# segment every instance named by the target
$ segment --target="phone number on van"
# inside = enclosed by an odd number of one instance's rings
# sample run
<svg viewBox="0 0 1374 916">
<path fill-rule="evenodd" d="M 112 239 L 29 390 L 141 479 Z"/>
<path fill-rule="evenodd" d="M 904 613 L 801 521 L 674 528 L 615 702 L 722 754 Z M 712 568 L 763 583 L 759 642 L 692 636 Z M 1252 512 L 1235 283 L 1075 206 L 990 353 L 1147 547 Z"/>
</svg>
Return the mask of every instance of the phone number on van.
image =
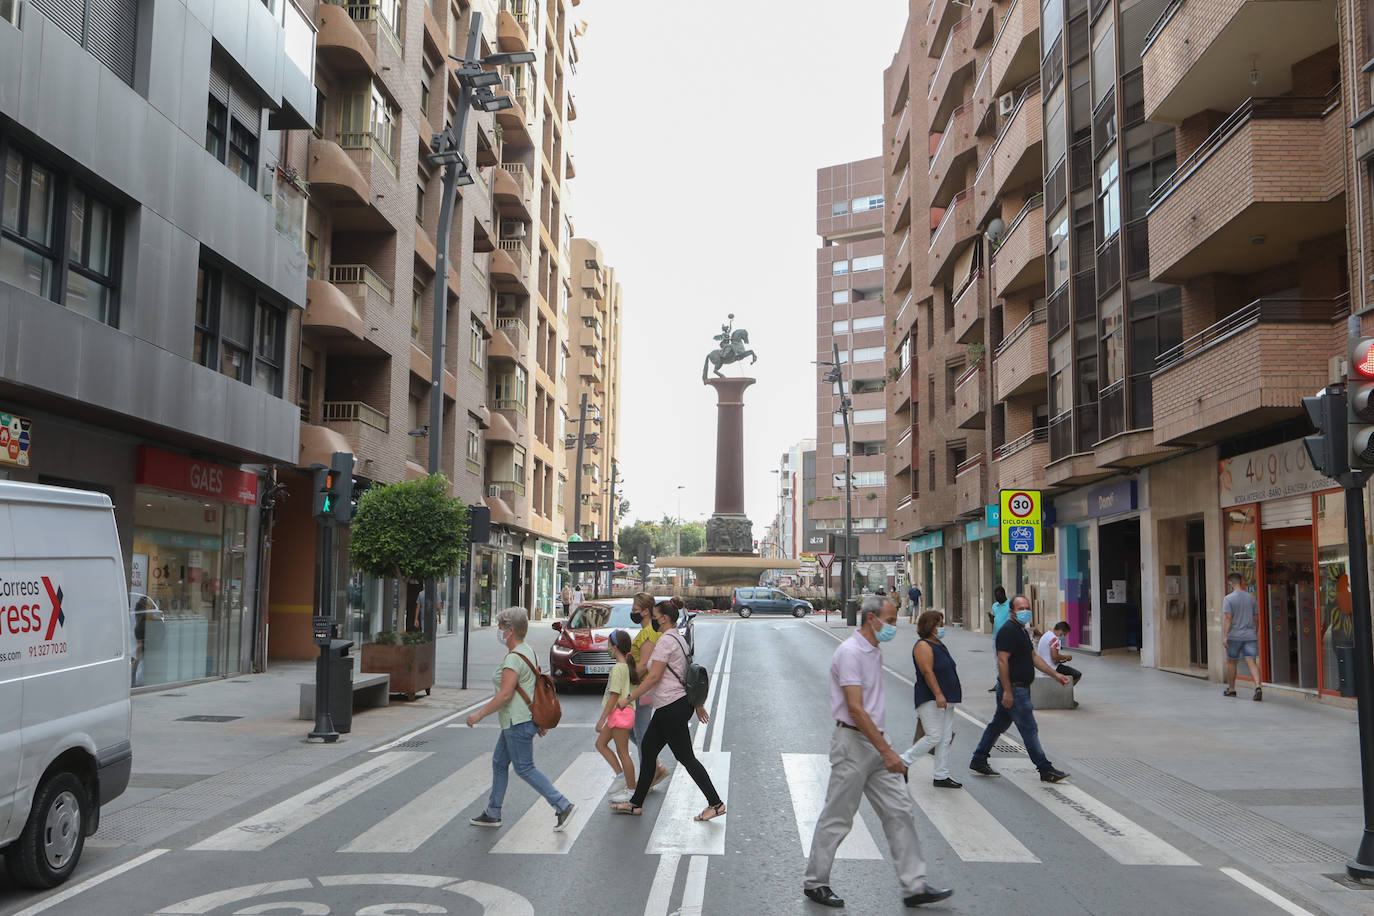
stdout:
<svg viewBox="0 0 1374 916">
<path fill-rule="evenodd" d="M 29 647 L 29 653 L 30 657 L 37 657 L 66 654 L 68 650 L 68 645 L 64 642 L 55 642 L 51 643 L 45 643 Z"/>
</svg>

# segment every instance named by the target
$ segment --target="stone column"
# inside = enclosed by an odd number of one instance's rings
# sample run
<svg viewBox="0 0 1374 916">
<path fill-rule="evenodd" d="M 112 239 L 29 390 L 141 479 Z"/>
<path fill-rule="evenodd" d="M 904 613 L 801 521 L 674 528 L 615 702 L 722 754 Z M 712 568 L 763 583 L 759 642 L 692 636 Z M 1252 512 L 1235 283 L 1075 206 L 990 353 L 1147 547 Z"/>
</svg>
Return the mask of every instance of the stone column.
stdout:
<svg viewBox="0 0 1374 916">
<path fill-rule="evenodd" d="M 707 527 L 707 552 L 752 553 L 751 527 L 745 514 L 743 473 L 743 392 L 756 381 L 751 378 L 711 378 L 705 383 L 716 390 L 718 401 L 714 513 Z"/>
</svg>

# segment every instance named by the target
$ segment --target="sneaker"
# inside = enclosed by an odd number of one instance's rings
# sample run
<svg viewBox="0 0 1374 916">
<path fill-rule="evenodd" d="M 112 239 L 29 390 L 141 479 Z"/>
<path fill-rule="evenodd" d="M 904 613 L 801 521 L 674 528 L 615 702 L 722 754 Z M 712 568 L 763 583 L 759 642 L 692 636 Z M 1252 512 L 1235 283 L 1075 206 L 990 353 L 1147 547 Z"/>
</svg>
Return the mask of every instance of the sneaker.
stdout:
<svg viewBox="0 0 1374 916">
<path fill-rule="evenodd" d="M 937 788 L 958 789 L 962 788 L 962 784 L 950 778 L 947 777 L 933 780 L 933 786 Z"/>
<path fill-rule="evenodd" d="M 1257 702 L 1262 701 L 1262 688 L 1257 687 L 1254 692 L 1253 696 L 1253 700 Z"/>
<path fill-rule="evenodd" d="M 484 812 L 479 815 L 469 819 L 469 823 L 474 826 L 480 827 L 499 828 L 502 824 L 501 818 L 494 818 Z"/>
<path fill-rule="evenodd" d="M 1040 781 L 1048 783 L 1058 783 L 1068 778 L 1069 774 L 1051 767 L 1040 771 Z"/>
<path fill-rule="evenodd" d="M 611 793 L 608 798 L 609 802 L 616 803 L 627 802 L 631 800 L 634 794 L 632 790 L 626 789 L 621 790 Z"/>
<path fill-rule="evenodd" d="M 1233 689 L 1229 688 L 1225 688 L 1223 691 L 1223 697 L 1233 697 L 1237 696 L 1237 692 Z"/>
<path fill-rule="evenodd" d="M 554 832 L 562 832 L 565 828 L 574 811 L 575 807 L 574 803 L 569 803 L 565 808 L 557 812 L 556 817 L 556 822 L 554 828 Z"/>
<path fill-rule="evenodd" d="M 1000 774 L 989 765 L 986 761 L 981 762 L 973 761 L 969 765 L 969 769 L 974 772 L 984 776 L 999 776 Z"/>
</svg>

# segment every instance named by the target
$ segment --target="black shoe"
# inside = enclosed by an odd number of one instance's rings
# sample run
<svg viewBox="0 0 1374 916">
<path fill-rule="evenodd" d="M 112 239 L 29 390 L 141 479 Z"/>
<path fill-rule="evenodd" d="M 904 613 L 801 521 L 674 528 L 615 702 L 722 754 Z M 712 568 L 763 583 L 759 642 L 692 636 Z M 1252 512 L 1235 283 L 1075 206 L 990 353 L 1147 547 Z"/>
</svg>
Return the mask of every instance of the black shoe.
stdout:
<svg viewBox="0 0 1374 916">
<path fill-rule="evenodd" d="M 834 894 L 829 886 L 823 885 L 815 888 L 804 888 L 804 895 L 813 901 L 825 906 L 833 908 L 843 908 L 845 904 L 843 899 Z"/>
<path fill-rule="evenodd" d="M 913 907 L 946 899 L 952 895 L 953 890 L 935 888 L 928 885 L 923 892 L 904 897 L 904 904 L 908 907 Z"/>
<path fill-rule="evenodd" d="M 1226 688 L 1223 691 L 1223 697 L 1233 697 L 1237 696 L 1237 692 L 1234 689 Z"/>
<path fill-rule="evenodd" d="M 1051 767 L 1040 771 L 1040 781 L 1048 783 L 1058 783 L 1068 778 L 1069 774 Z"/>
<path fill-rule="evenodd" d="M 469 822 L 472 826 L 495 828 L 499 828 L 502 824 L 501 818 L 493 818 L 484 812 L 477 816 L 470 818 Z"/>
<path fill-rule="evenodd" d="M 962 788 L 962 784 L 947 777 L 945 778 L 933 780 L 933 786 L 939 788 L 958 789 Z"/>
<path fill-rule="evenodd" d="M 1253 700 L 1259 702 L 1257 701 L 1262 701 L 1262 688 L 1256 688 L 1253 695 Z"/>
<path fill-rule="evenodd" d="M 556 813 L 556 822 L 554 828 L 554 832 L 562 832 L 565 828 L 567 822 L 571 817 L 575 808 L 575 804 L 569 803 L 565 808 Z"/>
<path fill-rule="evenodd" d="M 993 688 L 989 688 L 987 692 L 991 693 L 995 693 L 996 691 L 996 687 L 991 687 Z"/>
<path fill-rule="evenodd" d="M 969 765 L 969 769 L 974 772 L 984 776 L 998 776 L 1001 775 L 986 762 L 971 761 Z"/>
</svg>

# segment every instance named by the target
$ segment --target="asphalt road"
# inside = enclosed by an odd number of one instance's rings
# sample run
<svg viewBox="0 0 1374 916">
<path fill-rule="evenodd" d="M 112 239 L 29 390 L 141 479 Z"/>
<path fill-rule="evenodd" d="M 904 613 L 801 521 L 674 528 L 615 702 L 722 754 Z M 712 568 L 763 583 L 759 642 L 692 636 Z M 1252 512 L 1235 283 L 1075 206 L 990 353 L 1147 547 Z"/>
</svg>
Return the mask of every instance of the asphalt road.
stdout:
<svg viewBox="0 0 1374 916">
<path fill-rule="evenodd" d="M 695 736 L 729 806 L 727 817 L 705 825 L 691 821 L 705 803 L 683 771 L 659 786 L 641 818 L 615 816 L 606 808 L 613 775 L 592 746 L 600 693 L 563 696 L 563 725 L 536 742 L 536 764 L 581 808 L 564 834 L 554 834 L 552 808 L 512 775 L 501 830 L 474 829 L 466 820 L 483 809 L 490 778 L 490 750 L 497 733 L 494 717 L 473 730 L 458 715 L 394 745 L 363 750 L 335 766 L 202 824 L 188 811 L 188 828 L 153 849 L 93 850 L 72 884 L 43 896 L 0 892 L 0 912 L 8 914 L 381 914 L 421 913 L 478 914 L 773 914 L 822 912 L 801 895 L 805 853 L 828 775 L 827 748 L 834 725 L 828 711 L 827 672 L 831 652 L 849 632 L 823 620 L 703 618 L 697 622 L 697 660 L 713 671 L 712 722 Z M 1007 776 L 992 780 L 967 773 L 967 759 L 981 729 L 967 717 L 957 723 L 951 773 L 967 787 L 961 792 L 932 789 L 926 761 L 910 780 L 932 882 L 956 891 L 933 912 L 981 914 L 1098 914 L 1157 913 L 1260 914 L 1286 911 L 1241 882 L 1263 878 L 1103 785 L 1075 773 L 1066 784 L 1044 788 L 1012 741 L 992 761 Z M 854 913 L 900 912 L 901 897 L 877 818 L 866 803 L 833 871 L 832 884 Z M 914 729 L 907 660 L 896 650 L 886 658 L 889 730 L 905 736 Z M 501 651 L 492 635 L 473 643 L 474 683 L 484 683 Z M 992 711 L 983 676 L 967 674 L 965 713 L 980 719 Z M 1054 735 L 1042 734 L 1051 759 L 1073 774 L 1072 760 L 1054 758 Z M 535 643 L 546 659 L 546 632 Z"/>
</svg>

